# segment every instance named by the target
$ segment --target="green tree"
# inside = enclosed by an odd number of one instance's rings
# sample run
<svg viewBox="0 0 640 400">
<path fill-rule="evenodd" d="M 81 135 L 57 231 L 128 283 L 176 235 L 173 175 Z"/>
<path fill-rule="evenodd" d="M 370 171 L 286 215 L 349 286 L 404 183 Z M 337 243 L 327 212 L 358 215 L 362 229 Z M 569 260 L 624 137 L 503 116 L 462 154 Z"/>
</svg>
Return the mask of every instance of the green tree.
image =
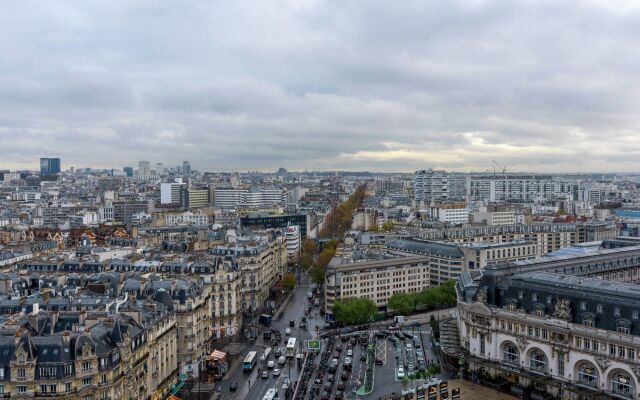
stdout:
<svg viewBox="0 0 640 400">
<path fill-rule="evenodd" d="M 311 279 L 312 277 L 313 282 L 320 286 L 324 284 L 325 277 L 325 273 L 324 269 L 319 267 L 320 266 L 313 266 L 310 271 Z"/>
<path fill-rule="evenodd" d="M 394 226 L 394 224 L 393 220 L 387 220 L 382 226 L 382 230 L 385 231 L 389 231 L 393 230 Z"/>
<path fill-rule="evenodd" d="M 286 273 L 283 277 L 283 288 L 288 291 L 289 291 L 295 288 L 296 283 L 296 279 L 293 273 Z"/>
<path fill-rule="evenodd" d="M 395 293 L 389 300 L 388 304 L 390 308 L 404 315 L 409 314 L 414 311 L 415 307 L 416 298 L 413 294 L 401 293 Z"/>
<path fill-rule="evenodd" d="M 377 313 L 377 306 L 370 299 L 362 298 L 353 298 L 342 301 L 336 301 L 333 307 L 333 311 L 336 321 L 348 325 L 352 325 L 363 324 L 371 321 Z"/>
<path fill-rule="evenodd" d="M 401 379 L 401 383 L 404 390 L 408 390 L 407 389 L 409 385 L 410 380 L 406 375 Z"/>
</svg>

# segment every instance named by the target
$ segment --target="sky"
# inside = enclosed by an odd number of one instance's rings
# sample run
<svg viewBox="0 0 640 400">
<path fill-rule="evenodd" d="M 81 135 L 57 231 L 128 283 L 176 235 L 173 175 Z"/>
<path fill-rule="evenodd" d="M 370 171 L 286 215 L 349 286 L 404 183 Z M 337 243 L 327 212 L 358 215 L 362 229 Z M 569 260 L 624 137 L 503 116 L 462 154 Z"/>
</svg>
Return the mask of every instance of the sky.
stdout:
<svg viewBox="0 0 640 400">
<path fill-rule="evenodd" d="M 510 171 L 547 172 L 640 172 L 640 5 L 632 1 L 502 1 L 458 0 L 388 1 L 246 0 L 222 1 L 43 1 L 3 0 L 0 16 L 0 168 L 37 169 L 39 156 L 61 156 L 62 166 L 119 168 L 145 160 L 171 167 L 189 159 L 194 169 L 206 171 L 289 170 L 360 170 L 399 172 L 440 167 L 452 171 L 493 171 L 495 160 Z"/>
</svg>

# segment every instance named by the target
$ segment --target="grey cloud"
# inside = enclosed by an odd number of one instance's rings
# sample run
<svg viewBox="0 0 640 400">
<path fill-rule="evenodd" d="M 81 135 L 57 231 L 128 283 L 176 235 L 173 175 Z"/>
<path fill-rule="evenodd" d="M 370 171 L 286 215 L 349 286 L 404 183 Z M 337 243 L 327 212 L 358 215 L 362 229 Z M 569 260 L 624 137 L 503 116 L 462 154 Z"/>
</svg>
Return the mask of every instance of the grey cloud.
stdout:
<svg viewBox="0 0 640 400">
<path fill-rule="evenodd" d="M 151 2 L 142 0 L 122 3 L 8 1 L 0 18 L 0 167 L 36 168 L 39 155 L 59 153 L 66 165 L 123 166 L 147 158 L 170 165 L 189 158 L 196 168 L 213 170 L 295 168 L 407 170 L 436 166 L 462 170 L 492 168 L 491 159 L 501 160 L 513 170 L 584 170 L 583 159 L 592 159 L 592 170 L 629 169 L 640 149 L 637 110 L 640 105 L 639 9 L 612 6 L 607 2 L 560 3 L 549 1 L 432 1 L 382 2 L 336 1 L 211 1 Z"/>
</svg>

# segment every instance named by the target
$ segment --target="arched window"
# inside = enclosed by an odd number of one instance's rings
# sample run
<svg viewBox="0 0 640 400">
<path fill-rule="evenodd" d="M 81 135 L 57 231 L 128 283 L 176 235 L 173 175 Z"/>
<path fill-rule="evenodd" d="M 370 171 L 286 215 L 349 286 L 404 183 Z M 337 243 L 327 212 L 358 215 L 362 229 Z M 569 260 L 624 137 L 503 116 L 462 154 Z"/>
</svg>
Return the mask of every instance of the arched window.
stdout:
<svg viewBox="0 0 640 400">
<path fill-rule="evenodd" d="M 579 383 L 598 388 L 598 373 L 596 369 L 592 365 L 588 363 L 583 363 L 578 370 L 578 379 Z"/>
<path fill-rule="evenodd" d="M 531 369 L 543 372 L 547 372 L 548 363 L 545 355 L 541 351 L 535 350 L 531 353 L 530 362 L 530 367 Z"/>
<path fill-rule="evenodd" d="M 508 343 L 504 345 L 503 350 L 503 361 L 514 364 L 519 364 L 519 351 L 517 347 L 513 344 L 512 343 Z"/>
<path fill-rule="evenodd" d="M 623 372 L 617 372 L 612 376 L 612 380 L 611 382 L 612 386 L 612 390 L 614 393 L 632 398 L 634 396 L 635 390 L 632 379 L 627 373 Z"/>
</svg>

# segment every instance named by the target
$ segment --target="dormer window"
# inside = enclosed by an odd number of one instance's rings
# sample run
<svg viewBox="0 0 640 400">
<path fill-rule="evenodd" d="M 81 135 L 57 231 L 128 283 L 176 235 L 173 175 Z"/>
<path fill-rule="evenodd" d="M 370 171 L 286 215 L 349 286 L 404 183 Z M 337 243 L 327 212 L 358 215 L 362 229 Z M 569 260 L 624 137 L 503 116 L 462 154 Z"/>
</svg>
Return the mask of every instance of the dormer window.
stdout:
<svg viewBox="0 0 640 400">
<path fill-rule="evenodd" d="M 532 302 L 537 302 L 537 295 L 536 293 L 532 293 Z"/>
<path fill-rule="evenodd" d="M 582 311 L 586 311 L 587 305 L 586 307 L 586 302 L 582 301 L 581 303 L 580 301 L 580 310 Z"/>
<path fill-rule="evenodd" d="M 631 328 L 630 323 L 624 320 L 623 320 L 616 322 L 616 328 L 617 332 L 625 334 L 630 334 Z"/>
<path fill-rule="evenodd" d="M 619 307 L 615 307 L 614 310 L 614 316 L 619 317 L 621 312 Z"/>
<path fill-rule="evenodd" d="M 519 299 L 523 299 L 523 291 L 519 291 L 518 293 L 518 297 Z"/>
<path fill-rule="evenodd" d="M 582 321 L 583 325 L 591 327 L 595 326 L 594 325 L 594 317 L 590 314 L 585 314 L 582 319 Z"/>
<path fill-rule="evenodd" d="M 603 313 L 603 305 L 601 304 L 597 304 L 596 309 L 597 309 L 597 313 Z"/>
</svg>

